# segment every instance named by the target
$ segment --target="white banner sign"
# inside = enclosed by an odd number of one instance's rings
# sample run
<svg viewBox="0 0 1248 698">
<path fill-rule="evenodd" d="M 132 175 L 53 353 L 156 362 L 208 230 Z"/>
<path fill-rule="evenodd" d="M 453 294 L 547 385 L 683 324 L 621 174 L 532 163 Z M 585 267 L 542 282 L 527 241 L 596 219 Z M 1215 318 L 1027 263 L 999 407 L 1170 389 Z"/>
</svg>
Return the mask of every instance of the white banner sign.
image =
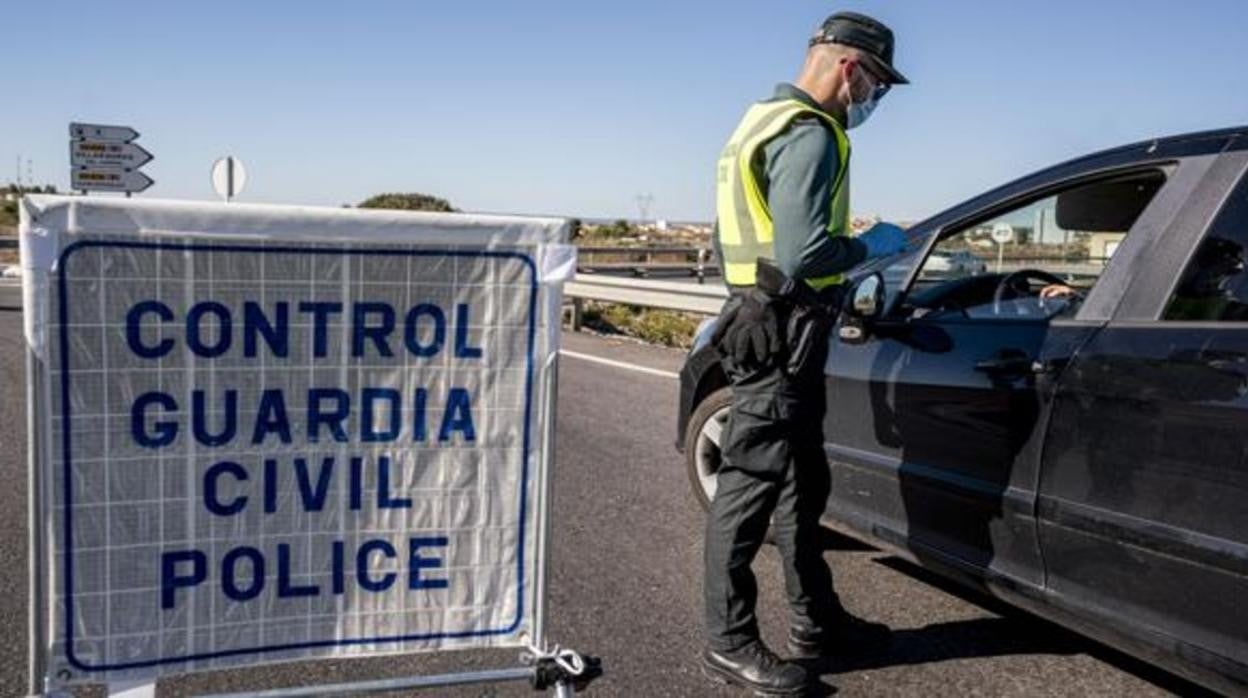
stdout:
<svg viewBox="0 0 1248 698">
<path fill-rule="evenodd" d="M 545 377 L 557 343 L 560 272 L 570 267 L 559 220 L 29 196 L 22 219 L 28 340 L 38 359 L 32 397 L 45 396 L 35 439 L 47 496 L 46 577 L 51 609 L 46 673 L 55 685 L 288 660 L 469 647 L 520 645 L 534 623 L 537 492 L 545 471 L 541 404 L 551 398 Z"/>
</svg>

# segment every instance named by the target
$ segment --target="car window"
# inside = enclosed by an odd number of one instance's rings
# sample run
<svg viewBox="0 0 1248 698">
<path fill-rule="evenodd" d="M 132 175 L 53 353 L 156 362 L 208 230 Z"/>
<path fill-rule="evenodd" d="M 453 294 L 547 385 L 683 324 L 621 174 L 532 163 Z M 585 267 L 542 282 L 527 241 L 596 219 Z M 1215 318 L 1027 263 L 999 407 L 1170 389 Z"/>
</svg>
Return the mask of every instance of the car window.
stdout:
<svg viewBox="0 0 1248 698">
<path fill-rule="evenodd" d="M 1248 176 L 1238 185 L 1219 213 L 1187 265 L 1167 305 L 1163 319 L 1174 321 L 1248 321 L 1248 275 L 1245 271 L 1245 248 L 1248 244 Z"/>
<path fill-rule="evenodd" d="M 1161 171 L 1147 170 L 1085 183 L 1039 198 L 943 236 L 921 264 L 908 298 L 911 304 L 926 311 L 950 311 L 975 319 L 1049 317 L 1073 308 L 1096 281 L 1138 217 L 1165 181 Z M 1039 297 L 1046 286 L 1061 293 L 1045 301 Z"/>
</svg>

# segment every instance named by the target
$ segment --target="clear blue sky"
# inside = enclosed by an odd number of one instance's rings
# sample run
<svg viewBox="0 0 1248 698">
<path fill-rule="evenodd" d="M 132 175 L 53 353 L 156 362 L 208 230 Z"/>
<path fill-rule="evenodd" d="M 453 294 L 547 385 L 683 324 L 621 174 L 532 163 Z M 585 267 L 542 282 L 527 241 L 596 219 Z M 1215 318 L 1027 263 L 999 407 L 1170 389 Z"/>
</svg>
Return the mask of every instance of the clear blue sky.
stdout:
<svg viewBox="0 0 1248 698">
<path fill-rule="evenodd" d="M 892 25 L 898 36 L 897 63 L 914 84 L 892 91 L 870 122 L 854 132 L 854 211 L 905 219 L 929 214 L 1003 181 L 1083 152 L 1158 135 L 1248 123 L 1248 4 L 1239 0 L 1114 0 L 841 2 L 734 0 L 679 0 L 479 2 L 22 2 L 5 9 L 6 90 L 0 125 L 0 182 L 13 178 L 17 154 L 32 160 L 35 180 L 68 187 L 67 122 L 74 120 L 133 125 L 156 158 L 146 169 L 157 182 L 148 196 L 212 199 L 208 170 L 215 157 L 228 153 L 244 159 L 251 179 L 241 200 L 339 205 L 387 190 L 440 194 L 465 210 L 635 217 L 635 194 L 652 192 L 656 216 L 709 221 L 713 207 L 712 169 L 717 152 L 747 104 L 796 74 L 810 31 L 837 8 L 864 11 Z"/>
</svg>

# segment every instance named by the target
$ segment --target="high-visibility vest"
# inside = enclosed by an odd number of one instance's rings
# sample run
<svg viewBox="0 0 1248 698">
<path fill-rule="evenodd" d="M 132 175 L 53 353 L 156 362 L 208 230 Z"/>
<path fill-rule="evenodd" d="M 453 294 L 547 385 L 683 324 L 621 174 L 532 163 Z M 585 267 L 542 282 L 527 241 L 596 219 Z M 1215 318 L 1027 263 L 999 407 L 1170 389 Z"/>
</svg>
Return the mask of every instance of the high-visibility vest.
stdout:
<svg viewBox="0 0 1248 698">
<path fill-rule="evenodd" d="M 796 119 L 813 116 L 823 121 L 835 136 L 839 168 L 835 176 L 829 203 L 830 214 L 827 232 L 829 236 L 847 234 L 850 229 L 848 172 L 850 145 L 843 128 L 831 115 L 796 100 L 780 100 L 754 104 L 747 112 L 720 155 L 717 176 L 717 232 L 725 280 L 732 286 L 754 286 L 757 259 L 775 260 L 773 218 L 754 167 L 762 160 L 757 157 L 768 142 L 786 131 Z M 817 290 L 841 281 L 840 274 L 803 280 Z"/>
</svg>

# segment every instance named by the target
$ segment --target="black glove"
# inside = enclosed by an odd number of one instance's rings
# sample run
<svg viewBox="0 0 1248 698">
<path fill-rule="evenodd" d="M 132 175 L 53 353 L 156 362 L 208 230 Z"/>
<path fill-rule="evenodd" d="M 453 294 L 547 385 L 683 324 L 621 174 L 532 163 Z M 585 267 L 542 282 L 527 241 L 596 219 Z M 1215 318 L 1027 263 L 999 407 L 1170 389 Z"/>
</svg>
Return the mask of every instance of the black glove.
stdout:
<svg viewBox="0 0 1248 698">
<path fill-rule="evenodd" d="M 783 340 L 778 313 L 774 301 L 755 289 L 744 293 L 739 301 L 722 316 L 712 341 L 722 359 L 731 363 L 735 369 L 744 372 L 752 372 L 778 363 L 783 347 Z"/>
</svg>

